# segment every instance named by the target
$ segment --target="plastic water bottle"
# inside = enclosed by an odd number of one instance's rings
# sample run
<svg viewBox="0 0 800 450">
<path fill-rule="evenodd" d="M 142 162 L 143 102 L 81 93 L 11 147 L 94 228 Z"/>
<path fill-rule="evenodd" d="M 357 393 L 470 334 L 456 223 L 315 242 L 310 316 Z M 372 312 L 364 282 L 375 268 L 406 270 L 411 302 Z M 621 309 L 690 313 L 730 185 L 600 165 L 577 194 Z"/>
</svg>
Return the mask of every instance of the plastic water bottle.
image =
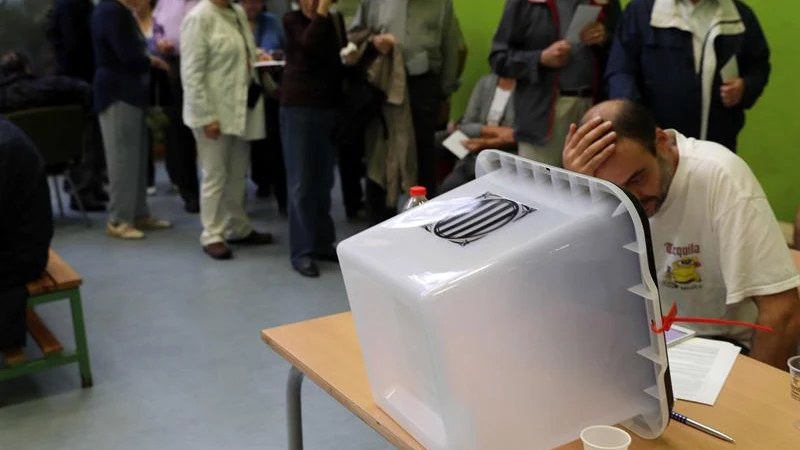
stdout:
<svg viewBox="0 0 800 450">
<path fill-rule="evenodd" d="M 414 186 L 410 188 L 410 197 L 408 201 L 407 201 L 403 210 L 406 211 L 415 207 L 419 206 L 428 201 L 427 196 L 427 189 L 423 186 Z"/>
</svg>

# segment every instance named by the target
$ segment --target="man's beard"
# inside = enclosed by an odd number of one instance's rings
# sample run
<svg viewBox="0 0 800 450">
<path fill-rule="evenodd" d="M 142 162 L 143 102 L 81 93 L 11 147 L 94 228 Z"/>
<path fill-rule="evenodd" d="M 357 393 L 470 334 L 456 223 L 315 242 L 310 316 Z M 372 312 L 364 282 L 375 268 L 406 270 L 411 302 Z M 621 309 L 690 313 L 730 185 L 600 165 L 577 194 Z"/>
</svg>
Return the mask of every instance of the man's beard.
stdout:
<svg viewBox="0 0 800 450">
<path fill-rule="evenodd" d="M 657 153 L 656 157 L 659 167 L 659 172 L 661 177 L 660 196 L 650 196 L 640 199 L 640 202 L 645 205 L 651 202 L 655 202 L 655 212 L 658 212 L 665 201 L 671 185 L 674 175 L 674 171 L 671 162 L 666 158 Z"/>
</svg>

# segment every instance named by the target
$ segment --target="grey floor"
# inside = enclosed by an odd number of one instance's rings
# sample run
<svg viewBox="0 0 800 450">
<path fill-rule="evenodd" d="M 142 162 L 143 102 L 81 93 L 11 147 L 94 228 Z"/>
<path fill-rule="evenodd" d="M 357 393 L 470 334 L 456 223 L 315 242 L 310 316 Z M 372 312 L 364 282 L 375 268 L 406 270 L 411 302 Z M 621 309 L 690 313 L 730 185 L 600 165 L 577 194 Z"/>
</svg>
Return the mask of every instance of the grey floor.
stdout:
<svg viewBox="0 0 800 450">
<path fill-rule="evenodd" d="M 76 214 L 57 220 L 53 247 L 83 276 L 85 283 L 82 292 L 95 386 L 82 391 L 76 365 L 67 366 L 32 376 L 0 383 L 0 449 L 162 449 L 286 449 L 285 384 L 289 365 L 259 340 L 260 329 L 344 311 L 349 307 L 338 265 L 323 264 L 321 279 L 307 280 L 294 273 L 288 264 L 288 222 L 278 217 L 272 200 L 247 200 L 256 227 L 273 231 L 279 242 L 272 247 L 240 250 L 232 262 L 214 262 L 202 253 L 198 241 L 200 218 L 183 213 L 179 199 L 164 193 L 149 200 L 154 215 L 175 220 L 175 230 L 149 234 L 143 242 L 125 242 L 108 238 L 103 231 L 104 215 L 92 214 L 93 228 L 87 230 Z M 388 449 L 392 447 L 308 380 L 303 391 L 306 449 Z M 72 346 L 69 315 L 65 302 L 40 307 L 41 315 L 67 346 Z M 334 214 L 340 239 L 356 232 L 361 225 L 345 222 L 337 187 L 334 191 Z"/>
</svg>

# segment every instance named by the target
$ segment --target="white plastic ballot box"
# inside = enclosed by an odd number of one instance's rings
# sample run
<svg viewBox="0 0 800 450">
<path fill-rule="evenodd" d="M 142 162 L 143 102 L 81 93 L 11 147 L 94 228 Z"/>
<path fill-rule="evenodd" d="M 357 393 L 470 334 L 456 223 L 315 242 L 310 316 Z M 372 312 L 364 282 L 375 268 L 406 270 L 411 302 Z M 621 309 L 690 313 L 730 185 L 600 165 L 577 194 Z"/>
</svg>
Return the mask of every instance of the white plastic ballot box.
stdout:
<svg viewBox="0 0 800 450">
<path fill-rule="evenodd" d="M 664 337 L 651 331 L 651 325 L 661 327 L 661 310 L 654 272 L 647 219 L 639 205 L 615 185 L 496 151 L 483 151 L 477 161 L 478 179 L 342 242 L 337 249 L 374 399 L 378 405 L 427 449 L 492 450 L 547 449 L 576 440 L 583 427 L 619 423 L 644 438 L 657 438 L 665 429 L 673 402 Z"/>
</svg>

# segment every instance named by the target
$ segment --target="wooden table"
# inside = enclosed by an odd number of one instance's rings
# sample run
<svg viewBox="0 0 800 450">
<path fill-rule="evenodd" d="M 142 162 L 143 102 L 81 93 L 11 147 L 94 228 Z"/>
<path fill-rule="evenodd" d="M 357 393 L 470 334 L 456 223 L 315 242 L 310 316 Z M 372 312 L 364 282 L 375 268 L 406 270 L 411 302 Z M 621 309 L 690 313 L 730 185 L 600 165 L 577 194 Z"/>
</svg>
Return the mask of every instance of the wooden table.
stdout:
<svg viewBox="0 0 800 450">
<path fill-rule="evenodd" d="M 405 450 L 423 450 L 422 446 L 380 409 L 372 399 L 365 368 L 351 313 L 344 313 L 265 330 L 261 334 L 265 343 L 292 364 L 287 387 L 287 414 L 290 450 L 302 450 L 301 384 L 304 376 L 308 377 L 397 448 Z M 790 378 L 788 374 L 744 356 L 739 356 L 714 407 L 676 400 L 674 410 L 736 438 L 736 447 L 743 449 L 800 450 L 800 432 L 793 427 L 793 422 L 800 419 L 800 403 L 792 400 L 790 394 Z M 632 450 L 647 449 L 704 450 L 719 449 L 732 449 L 732 445 L 678 423 L 671 422 L 665 432 L 659 439 L 650 441 L 633 436 Z M 560 448 L 564 450 L 579 450 L 583 446 L 577 441 Z M 800 268 L 800 252 L 792 251 L 793 262 Z"/>
<path fill-rule="evenodd" d="M 287 388 L 287 404 L 290 450 L 302 450 L 302 433 L 300 399 L 301 382 L 304 375 L 308 377 L 397 448 L 420 450 L 424 448 L 381 410 L 372 399 L 362 355 L 350 312 L 330 316 L 262 331 L 262 339 L 279 354 L 293 365 Z M 743 449 L 796 450 L 800 447 L 800 432 L 793 428 L 793 421 L 800 419 L 800 403 L 792 400 L 789 391 L 790 375 L 740 355 L 716 404 L 712 407 L 680 401 L 676 401 L 675 410 L 732 436 L 737 440 L 736 446 Z M 732 445 L 672 421 L 663 436 L 657 440 L 649 441 L 633 436 L 632 449 L 675 449 L 686 450 L 731 449 Z M 562 449 L 582 449 L 580 443 L 573 442 Z"/>
</svg>

